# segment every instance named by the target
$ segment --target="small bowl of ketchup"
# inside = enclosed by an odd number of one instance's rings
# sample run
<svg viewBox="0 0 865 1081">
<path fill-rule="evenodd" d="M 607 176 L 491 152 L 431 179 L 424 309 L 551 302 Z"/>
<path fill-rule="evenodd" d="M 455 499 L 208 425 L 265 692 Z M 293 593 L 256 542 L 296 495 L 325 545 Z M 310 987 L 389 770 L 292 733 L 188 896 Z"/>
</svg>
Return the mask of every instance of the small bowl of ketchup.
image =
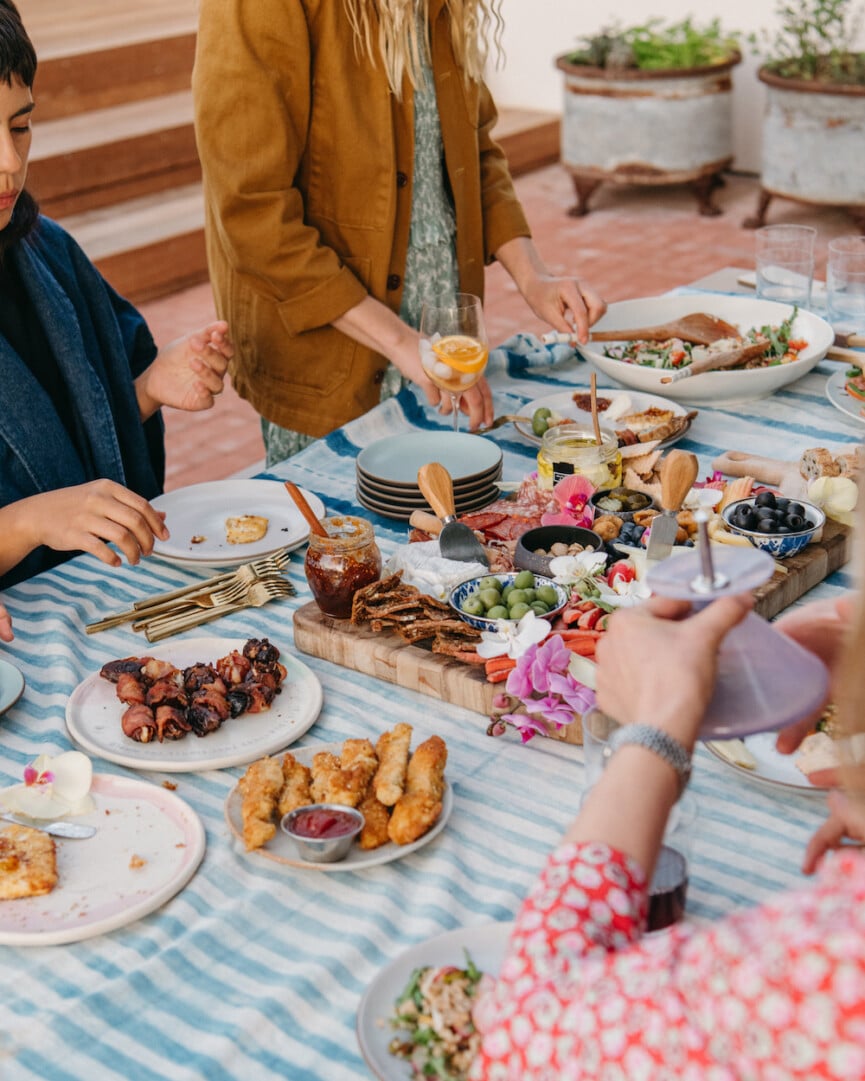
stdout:
<svg viewBox="0 0 865 1081">
<path fill-rule="evenodd" d="M 365 821 L 362 813 L 356 809 L 336 804 L 319 803 L 298 808 L 283 816 L 280 827 L 293 841 L 302 859 L 311 862 L 323 863 L 338 862 L 347 856 L 355 839 L 361 831 Z"/>
</svg>

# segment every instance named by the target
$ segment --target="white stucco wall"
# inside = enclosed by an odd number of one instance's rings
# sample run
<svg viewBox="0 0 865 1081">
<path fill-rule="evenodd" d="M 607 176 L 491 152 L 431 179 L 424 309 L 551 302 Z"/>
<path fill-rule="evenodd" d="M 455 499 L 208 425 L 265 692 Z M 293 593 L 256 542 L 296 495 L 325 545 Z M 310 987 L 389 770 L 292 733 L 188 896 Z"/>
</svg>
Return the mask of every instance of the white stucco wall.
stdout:
<svg viewBox="0 0 865 1081">
<path fill-rule="evenodd" d="M 712 19 L 719 7 L 699 0 L 597 0 L 596 4 L 582 0 L 503 0 L 505 64 L 503 68 L 489 70 L 488 80 L 497 102 L 502 105 L 562 112 L 562 77 L 554 65 L 554 57 L 575 47 L 582 36 L 593 33 L 618 21 L 622 26 L 643 23 L 650 17 L 679 20 L 691 14 L 698 23 Z M 760 126 L 763 106 L 763 88 L 755 76 L 759 61 L 746 43 L 743 47 L 743 62 L 734 71 L 734 168 L 759 173 Z M 722 17 L 722 29 L 746 34 L 776 25 L 774 0 L 726 0 Z"/>
</svg>

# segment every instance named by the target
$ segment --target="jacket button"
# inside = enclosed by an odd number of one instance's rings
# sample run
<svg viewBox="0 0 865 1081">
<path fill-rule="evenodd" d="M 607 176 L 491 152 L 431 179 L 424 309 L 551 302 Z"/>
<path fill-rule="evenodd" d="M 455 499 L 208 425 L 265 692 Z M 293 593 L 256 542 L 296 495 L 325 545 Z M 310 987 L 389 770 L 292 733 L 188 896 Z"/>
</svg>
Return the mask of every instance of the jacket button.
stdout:
<svg viewBox="0 0 865 1081">
<path fill-rule="evenodd" d="M 404 188 L 408 183 L 408 177 L 406 173 L 399 170 L 396 175 L 396 183 L 398 188 Z"/>
<path fill-rule="evenodd" d="M 384 369 L 379 369 L 374 373 L 373 380 L 374 384 L 380 384 L 383 382 L 385 373 Z"/>
<path fill-rule="evenodd" d="M 392 274 L 388 276 L 386 284 L 388 290 L 393 291 L 399 289 L 401 282 L 401 277 L 397 274 Z"/>
</svg>

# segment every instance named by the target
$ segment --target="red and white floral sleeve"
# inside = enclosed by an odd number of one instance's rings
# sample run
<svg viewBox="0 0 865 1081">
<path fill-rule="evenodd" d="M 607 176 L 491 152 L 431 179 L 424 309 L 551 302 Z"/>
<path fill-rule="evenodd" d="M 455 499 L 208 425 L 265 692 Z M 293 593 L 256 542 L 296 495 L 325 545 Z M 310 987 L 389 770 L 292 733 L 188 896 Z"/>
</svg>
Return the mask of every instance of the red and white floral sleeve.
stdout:
<svg viewBox="0 0 865 1081">
<path fill-rule="evenodd" d="M 640 937 L 647 906 L 646 876 L 634 861 L 602 844 L 562 846 L 555 851 L 519 915 L 497 983 L 476 1005 L 475 1022 L 482 1035 L 482 1048 L 470 1075 L 473 1081 L 566 1081 L 603 1078 L 612 1081 L 737 1081 L 748 1076 L 783 1081 L 810 1081 L 821 1078 L 861 1081 L 865 1076 L 865 857 L 850 853 L 827 859 L 818 880 L 798 891 L 779 895 L 772 904 L 740 912 L 704 930 L 685 923 L 662 935 Z"/>
</svg>

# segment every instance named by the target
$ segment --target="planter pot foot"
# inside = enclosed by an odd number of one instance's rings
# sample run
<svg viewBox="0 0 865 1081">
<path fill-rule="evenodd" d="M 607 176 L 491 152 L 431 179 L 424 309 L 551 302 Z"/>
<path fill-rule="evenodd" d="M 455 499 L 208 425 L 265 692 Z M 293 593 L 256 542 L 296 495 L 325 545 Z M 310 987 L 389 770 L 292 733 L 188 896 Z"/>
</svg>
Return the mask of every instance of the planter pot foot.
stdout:
<svg viewBox="0 0 865 1081">
<path fill-rule="evenodd" d="M 589 214 L 589 199 L 602 182 L 600 179 L 591 179 L 578 177 L 572 174 L 572 178 L 577 199 L 577 203 L 568 211 L 569 216 L 576 217 L 581 217 Z"/>
<path fill-rule="evenodd" d="M 713 197 L 716 189 L 724 185 L 724 179 L 718 174 L 710 174 L 691 181 L 691 188 L 697 199 L 699 214 L 703 216 L 718 216 L 723 214 L 723 210 L 713 202 Z"/>
<path fill-rule="evenodd" d="M 766 214 L 773 197 L 772 194 L 761 187 L 756 211 L 754 215 L 744 220 L 742 224 L 743 228 L 752 229 L 756 229 L 765 225 Z"/>
</svg>

